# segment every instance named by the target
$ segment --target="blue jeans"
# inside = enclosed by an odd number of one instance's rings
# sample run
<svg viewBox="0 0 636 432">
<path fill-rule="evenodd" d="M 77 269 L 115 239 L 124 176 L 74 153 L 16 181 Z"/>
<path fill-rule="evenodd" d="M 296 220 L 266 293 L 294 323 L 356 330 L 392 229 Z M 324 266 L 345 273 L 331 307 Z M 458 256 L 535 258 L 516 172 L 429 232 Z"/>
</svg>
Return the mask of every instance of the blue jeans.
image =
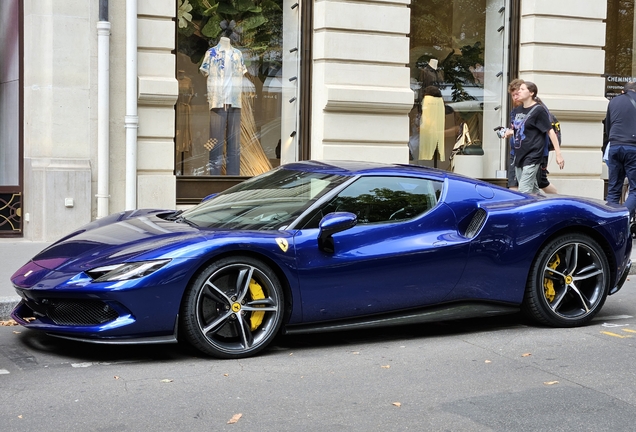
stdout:
<svg viewBox="0 0 636 432">
<path fill-rule="evenodd" d="M 241 109 L 230 107 L 226 109 L 222 108 L 215 108 L 210 111 L 210 137 L 214 146 L 210 152 L 209 157 L 210 166 L 209 171 L 209 175 L 220 175 L 224 160 L 224 151 L 225 149 L 226 175 L 240 175 L 240 135 Z"/>
<path fill-rule="evenodd" d="M 628 179 L 630 192 L 626 200 L 625 205 L 629 210 L 633 214 L 636 209 L 636 145 L 624 145 L 611 143 L 608 156 L 608 169 L 609 173 L 607 202 L 617 204 L 619 204 L 625 177 Z"/>
</svg>

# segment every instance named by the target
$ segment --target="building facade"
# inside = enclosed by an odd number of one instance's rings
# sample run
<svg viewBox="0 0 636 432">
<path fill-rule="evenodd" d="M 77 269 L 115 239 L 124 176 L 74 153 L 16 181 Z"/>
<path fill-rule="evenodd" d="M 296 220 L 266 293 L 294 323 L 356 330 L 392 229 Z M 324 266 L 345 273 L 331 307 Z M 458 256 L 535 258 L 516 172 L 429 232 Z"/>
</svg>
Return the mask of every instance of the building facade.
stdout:
<svg viewBox="0 0 636 432">
<path fill-rule="evenodd" d="M 537 83 L 542 99 L 562 123 L 565 170 L 550 161 L 550 179 L 563 194 L 603 198 L 602 125 L 609 97 L 633 74 L 634 0 L 383 0 L 367 2 L 324 0 L 222 0 L 214 3 L 206 0 L 4 0 L 0 4 L 2 66 L 0 76 L 0 235 L 50 242 L 99 217 L 124 210 L 188 206 L 205 196 L 283 163 L 306 159 L 331 160 L 346 159 L 418 164 L 446 169 L 458 133 L 466 124 L 474 141 L 480 141 L 485 154 L 456 156 L 455 171 L 495 182 L 505 179 L 509 150 L 492 129 L 508 123 L 509 99 L 506 91 L 509 80 L 517 76 Z"/>
</svg>

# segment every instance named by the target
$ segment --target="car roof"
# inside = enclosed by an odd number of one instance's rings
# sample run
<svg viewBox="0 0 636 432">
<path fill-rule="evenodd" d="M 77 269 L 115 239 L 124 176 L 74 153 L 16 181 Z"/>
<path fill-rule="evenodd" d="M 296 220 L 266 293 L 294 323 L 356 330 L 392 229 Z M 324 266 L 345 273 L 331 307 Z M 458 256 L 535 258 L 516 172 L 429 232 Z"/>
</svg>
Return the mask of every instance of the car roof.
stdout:
<svg viewBox="0 0 636 432">
<path fill-rule="evenodd" d="M 292 170 L 324 173 L 348 176 L 367 175 L 398 175 L 425 176 L 442 180 L 446 177 L 448 173 L 444 171 L 432 168 L 414 165 L 388 164 L 360 161 L 311 161 L 298 162 L 282 165 L 281 168 Z"/>
</svg>

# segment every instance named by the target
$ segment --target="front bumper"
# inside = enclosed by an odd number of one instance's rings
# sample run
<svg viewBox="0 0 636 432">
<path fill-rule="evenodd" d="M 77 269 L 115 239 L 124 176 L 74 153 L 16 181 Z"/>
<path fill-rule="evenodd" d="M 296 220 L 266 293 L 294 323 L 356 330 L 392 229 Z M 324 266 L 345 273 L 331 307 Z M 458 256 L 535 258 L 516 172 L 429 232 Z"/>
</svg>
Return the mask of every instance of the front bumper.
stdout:
<svg viewBox="0 0 636 432">
<path fill-rule="evenodd" d="M 53 329 L 63 332 L 75 332 L 98 333 L 128 325 L 135 321 L 130 311 L 117 303 L 96 299 L 64 298 L 53 297 L 45 294 L 35 295 L 27 290 L 15 289 L 22 299 L 10 314 L 14 320 L 25 327 L 47 330 Z"/>
<path fill-rule="evenodd" d="M 175 324 L 185 287 L 190 276 L 188 272 L 194 261 L 186 259 L 173 259 L 169 265 L 144 277 L 125 281 L 95 282 L 84 272 L 59 271 L 46 269 L 31 262 L 17 272 L 11 280 L 21 300 L 11 313 L 12 318 L 24 327 L 74 339 L 103 341 L 146 338 L 171 337 L 175 334 Z"/>
</svg>

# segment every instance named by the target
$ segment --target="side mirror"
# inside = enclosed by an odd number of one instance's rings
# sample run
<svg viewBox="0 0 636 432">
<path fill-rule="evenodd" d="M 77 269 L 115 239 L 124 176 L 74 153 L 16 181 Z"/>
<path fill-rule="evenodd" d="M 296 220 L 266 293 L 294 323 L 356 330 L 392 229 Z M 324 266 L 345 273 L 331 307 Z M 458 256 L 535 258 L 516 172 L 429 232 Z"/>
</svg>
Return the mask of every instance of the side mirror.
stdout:
<svg viewBox="0 0 636 432">
<path fill-rule="evenodd" d="M 218 193 L 215 193 L 208 195 L 201 200 L 201 203 L 205 202 L 213 198 L 218 195 Z"/>
<path fill-rule="evenodd" d="M 332 235 L 351 228 L 357 224 L 357 217 L 355 214 L 348 212 L 333 212 L 335 213 L 330 213 L 323 217 L 319 224 L 318 247 L 323 251 L 329 253 L 334 253 L 334 244 Z"/>
</svg>

